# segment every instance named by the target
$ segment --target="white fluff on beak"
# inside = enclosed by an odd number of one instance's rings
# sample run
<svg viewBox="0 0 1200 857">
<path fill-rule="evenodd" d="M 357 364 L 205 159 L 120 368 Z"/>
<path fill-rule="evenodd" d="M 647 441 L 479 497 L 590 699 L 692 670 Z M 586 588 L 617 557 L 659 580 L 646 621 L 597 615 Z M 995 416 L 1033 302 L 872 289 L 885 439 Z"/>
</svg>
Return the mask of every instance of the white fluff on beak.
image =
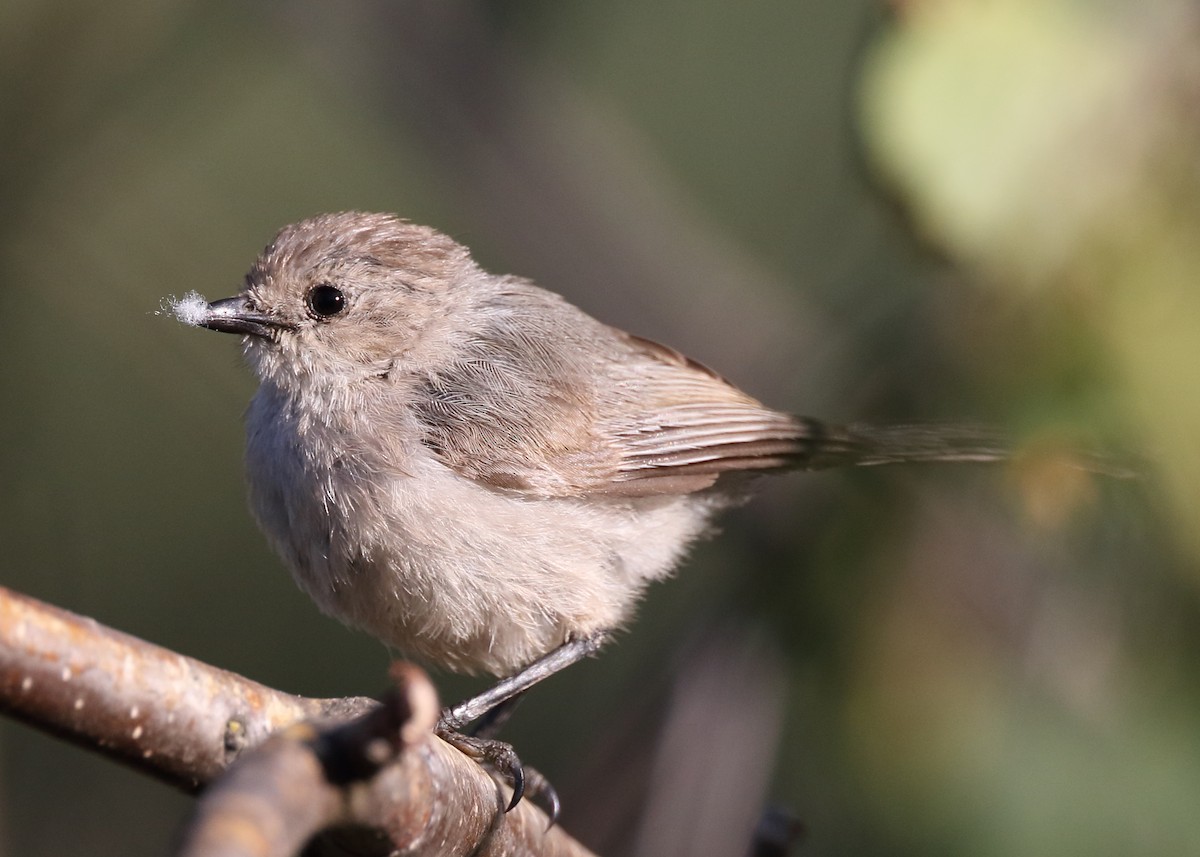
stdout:
<svg viewBox="0 0 1200 857">
<path fill-rule="evenodd" d="M 178 298 L 173 295 L 164 297 L 160 303 L 160 309 L 156 314 L 174 316 L 179 322 L 191 326 L 201 326 L 210 316 L 209 303 L 202 295 L 195 291 L 189 291 L 183 296 Z"/>
</svg>

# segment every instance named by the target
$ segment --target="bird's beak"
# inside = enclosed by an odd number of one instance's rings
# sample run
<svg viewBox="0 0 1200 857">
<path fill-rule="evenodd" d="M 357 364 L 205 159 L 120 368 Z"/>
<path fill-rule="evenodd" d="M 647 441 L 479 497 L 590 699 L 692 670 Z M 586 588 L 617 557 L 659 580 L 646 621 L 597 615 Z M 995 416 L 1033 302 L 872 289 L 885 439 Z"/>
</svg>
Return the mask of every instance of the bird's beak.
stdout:
<svg viewBox="0 0 1200 857">
<path fill-rule="evenodd" d="M 199 322 L 201 326 L 221 332 L 255 336 L 263 338 L 272 338 L 277 330 L 293 328 L 291 324 L 253 310 L 244 296 L 235 296 L 210 302 L 207 315 Z"/>
</svg>

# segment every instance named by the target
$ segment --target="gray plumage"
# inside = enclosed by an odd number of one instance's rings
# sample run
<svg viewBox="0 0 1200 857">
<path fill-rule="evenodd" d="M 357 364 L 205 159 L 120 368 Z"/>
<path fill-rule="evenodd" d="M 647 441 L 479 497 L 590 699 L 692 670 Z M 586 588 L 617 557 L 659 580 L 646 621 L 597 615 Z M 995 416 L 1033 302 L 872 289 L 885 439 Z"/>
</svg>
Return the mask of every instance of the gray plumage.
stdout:
<svg viewBox="0 0 1200 857">
<path fill-rule="evenodd" d="M 773 411 L 672 349 L 611 328 L 524 279 L 489 274 L 475 265 L 466 249 L 432 229 L 380 214 L 343 213 L 316 217 L 283 229 L 250 270 L 242 295 L 213 304 L 205 326 L 243 334 L 247 358 L 262 382 L 247 415 L 247 461 L 252 509 L 302 588 L 327 612 L 414 656 L 453 670 L 509 674 L 569 639 L 615 628 L 627 621 L 646 584 L 669 573 L 715 511 L 731 502 L 738 476 L 770 470 L 913 461 L 986 461 L 1006 457 L 1005 447 L 986 431 L 959 427 L 838 427 Z"/>
</svg>

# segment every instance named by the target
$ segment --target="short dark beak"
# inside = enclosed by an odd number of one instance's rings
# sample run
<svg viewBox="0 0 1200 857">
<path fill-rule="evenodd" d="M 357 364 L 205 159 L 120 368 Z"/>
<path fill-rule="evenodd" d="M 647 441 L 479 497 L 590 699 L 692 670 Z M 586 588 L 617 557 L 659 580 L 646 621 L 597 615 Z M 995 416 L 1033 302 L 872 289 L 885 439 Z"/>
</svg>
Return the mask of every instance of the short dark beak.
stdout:
<svg viewBox="0 0 1200 857">
<path fill-rule="evenodd" d="M 290 329 L 292 325 L 253 310 L 243 296 L 236 296 L 211 302 L 208 306 L 208 316 L 200 322 L 203 327 L 222 332 L 270 338 L 280 329 Z"/>
</svg>

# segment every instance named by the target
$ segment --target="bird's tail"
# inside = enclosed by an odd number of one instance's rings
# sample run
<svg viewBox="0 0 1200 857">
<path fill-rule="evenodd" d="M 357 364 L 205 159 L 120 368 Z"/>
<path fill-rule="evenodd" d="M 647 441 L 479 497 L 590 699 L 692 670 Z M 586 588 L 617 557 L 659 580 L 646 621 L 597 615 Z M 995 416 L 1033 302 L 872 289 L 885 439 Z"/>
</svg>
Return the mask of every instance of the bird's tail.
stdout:
<svg viewBox="0 0 1200 857">
<path fill-rule="evenodd" d="M 798 418 L 808 442 L 808 449 L 794 460 L 794 464 L 804 469 L 822 469 L 841 466 L 870 466 L 917 462 L 983 463 L 1008 461 L 1023 453 L 999 431 L 985 426 L 969 424 L 907 424 L 884 426 L 861 424 L 833 426 L 805 418 Z M 1073 465 L 1089 471 L 1122 478 L 1136 476 L 1136 469 L 1114 458 L 1096 452 L 1072 450 L 1063 457 Z"/>
</svg>

